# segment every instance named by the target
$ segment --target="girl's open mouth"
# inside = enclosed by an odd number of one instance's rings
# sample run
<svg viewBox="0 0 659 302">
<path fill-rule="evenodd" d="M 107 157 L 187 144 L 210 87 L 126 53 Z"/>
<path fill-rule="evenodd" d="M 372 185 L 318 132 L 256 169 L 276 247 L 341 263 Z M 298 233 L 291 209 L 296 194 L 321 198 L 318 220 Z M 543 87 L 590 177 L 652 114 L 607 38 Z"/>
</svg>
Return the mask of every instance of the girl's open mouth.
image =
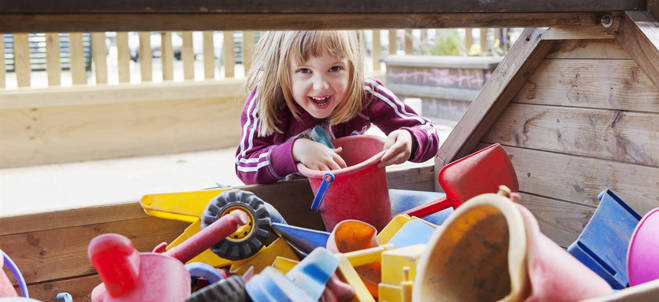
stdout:
<svg viewBox="0 0 659 302">
<path fill-rule="evenodd" d="M 322 106 L 326 104 L 331 97 L 332 96 L 328 96 L 324 97 L 320 97 L 322 98 L 314 97 L 309 97 L 310 100 L 314 103 L 320 106 Z"/>
</svg>

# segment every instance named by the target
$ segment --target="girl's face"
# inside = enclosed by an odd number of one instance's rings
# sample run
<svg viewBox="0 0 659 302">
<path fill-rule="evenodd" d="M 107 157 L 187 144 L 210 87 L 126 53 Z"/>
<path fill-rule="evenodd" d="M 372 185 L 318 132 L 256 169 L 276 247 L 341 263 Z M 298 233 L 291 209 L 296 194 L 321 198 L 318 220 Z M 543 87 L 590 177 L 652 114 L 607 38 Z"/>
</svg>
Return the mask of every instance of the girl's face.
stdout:
<svg viewBox="0 0 659 302">
<path fill-rule="evenodd" d="M 305 63 L 298 65 L 293 59 L 290 65 L 291 84 L 292 94 L 295 101 L 300 106 L 316 119 L 325 119 L 333 112 L 334 108 L 343 101 L 346 96 L 349 78 L 348 63 L 347 58 L 340 59 L 326 53 L 319 57 L 310 57 Z"/>
</svg>

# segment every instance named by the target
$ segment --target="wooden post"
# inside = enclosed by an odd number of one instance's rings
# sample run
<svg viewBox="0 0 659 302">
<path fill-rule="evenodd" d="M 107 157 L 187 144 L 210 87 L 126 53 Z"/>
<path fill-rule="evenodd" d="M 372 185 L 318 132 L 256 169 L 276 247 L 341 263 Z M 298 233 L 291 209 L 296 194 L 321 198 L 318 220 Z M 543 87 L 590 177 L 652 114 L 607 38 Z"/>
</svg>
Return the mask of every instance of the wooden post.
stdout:
<svg viewBox="0 0 659 302">
<path fill-rule="evenodd" d="M 233 35 L 233 31 L 224 31 L 223 34 L 224 35 L 223 40 L 223 58 L 224 70 L 225 78 L 234 78 L 235 59 L 234 48 Z"/>
<path fill-rule="evenodd" d="M 205 79 L 215 79 L 215 60 L 213 42 L 213 31 L 203 31 L 203 37 L 204 69 Z"/>
<path fill-rule="evenodd" d="M 380 71 L 381 69 L 381 65 L 379 59 L 382 53 L 381 39 L 380 35 L 381 33 L 379 29 L 374 29 L 372 35 L 373 39 L 372 44 L 372 53 L 373 71 Z"/>
<path fill-rule="evenodd" d="M 481 54 L 483 55 L 488 54 L 488 44 L 487 39 L 488 29 L 486 28 L 480 28 L 480 44 Z"/>
<path fill-rule="evenodd" d="M 116 35 L 117 52 L 118 68 L 118 77 L 119 83 L 130 83 L 130 52 L 127 32 L 117 32 Z"/>
<path fill-rule="evenodd" d="M 406 29 L 404 38 L 405 44 L 404 43 L 405 54 L 410 55 L 412 55 L 414 52 L 413 43 L 412 30 L 410 29 Z"/>
<path fill-rule="evenodd" d="M 243 44 L 242 48 L 243 58 L 244 73 L 246 76 L 251 67 L 254 48 L 255 42 L 255 36 L 253 31 L 243 31 Z"/>
<path fill-rule="evenodd" d="M 424 52 L 424 43 L 427 43 L 427 29 L 420 29 L 420 54 L 422 55 L 426 54 Z"/>
<path fill-rule="evenodd" d="M 46 62 L 47 66 L 46 68 L 48 80 L 48 86 L 61 86 L 61 75 L 60 52 L 60 48 L 59 33 L 46 33 Z M 4 54 L 1 51 L 0 54 Z"/>
<path fill-rule="evenodd" d="M 653 17 L 656 21 L 659 21 L 659 0 L 648 0 L 647 3 L 647 9 L 648 11 Z"/>
<path fill-rule="evenodd" d="M 472 28 L 466 28 L 465 31 L 465 45 L 466 51 L 468 54 L 470 50 L 472 45 L 473 45 L 473 35 Z"/>
<path fill-rule="evenodd" d="M 389 54 L 391 55 L 395 55 L 397 52 L 397 38 L 398 40 L 397 34 L 397 30 L 389 30 Z"/>
<path fill-rule="evenodd" d="M 92 55 L 95 67 L 96 84 L 107 84 L 108 79 L 107 70 L 107 56 L 105 40 L 105 33 L 101 32 L 96 32 L 91 34 L 92 36 Z"/>
<path fill-rule="evenodd" d="M 86 83 L 84 50 L 83 47 L 82 33 L 70 33 L 69 36 L 70 62 L 70 69 L 72 81 L 72 85 L 81 85 Z"/>
<path fill-rule="evenodd" d="M 5 80 L 6 82 L 6 78 L 5 76 L 6 72 L 4 58 L 4 36 L 1 32 L 0 35 L 0 88 L 4 88 L 6 87 Z"/>
<path fill-rule="evenodd" d="M 183 62 L 184 80 L 194 80 L 194 60 L 193 37 L 193 33 L 190 31 L 182 32 L 182 43 L 183 43 L 181 51 L 181 57 Z"/>
<path fill-rule="evenodd" d="M 172 42 L 172 32 L 161 32 L 161 61 L 162 65 L 163 81 L 173 81 L 173 68 L 174 56 Z"/>
<path fill-rule="evenodd" d="M 141 82 L 152 82 L 152 51 L 150 43 L 150 32 L 139 32 L 139 57 L 141 73 Z"/>
<path fill-rule="evenodd" d="M 30 53 L 29 47 L 28 34 L 14 34 L 14 63 L 17 80 L 18 87 L 30 87 L 31 80 Z"/>
</svg>

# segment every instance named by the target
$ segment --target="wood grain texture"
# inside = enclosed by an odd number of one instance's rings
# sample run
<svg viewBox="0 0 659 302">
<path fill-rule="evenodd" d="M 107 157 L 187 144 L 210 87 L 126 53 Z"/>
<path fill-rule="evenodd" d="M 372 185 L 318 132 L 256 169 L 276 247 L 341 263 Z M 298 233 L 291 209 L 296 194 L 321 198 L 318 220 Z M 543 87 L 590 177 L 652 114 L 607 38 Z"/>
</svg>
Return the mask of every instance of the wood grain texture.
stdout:
<svg viewBox="0 0 659 302">
<path fill-rule="evenodd" d="M 413 39 L 412 34 L 412 30 L 410 29 L 405 29 L 404 48 L 405 54 L 410 55 L 412 55 L 414 52 Z"/>
<path fill-rule="evenodd" d="M 10 167 L 136 156 L 167 154 L 234 147 L 238 144 L 240 133 L 240 105 L 235 98 L 218 99 L 214 98 L 154 102 L 126 103 L 86 106 L 77 106 L 0 110 L 0 141 L 4 142 L 0 154 L 0 167 Z"/>
<path fill-rule="evenodd" d="M 318 13 L 311 17 L 304 13 L 268 14 L 212 14 L 206 13 L 170 14 L 145 14 L 137 13 L 115 14 L 4 14 L 0 15 L 0 32 L 28 33 L 35 32 L 75 32 L 83 28 L 87 31 L 149 31 L 264 30 L 379 29 L 420 28 L 456 28 L 475 27 L 490 28 L 572 26 L 594 25 L 600 14 L 591 12 L 569 12 L 559 13 L 551 12 L 517 13 L 508 12 L 492 13 L 392 13 L 375 14 L 371 12 L 350 14 Z"/>
<path fill-rule="evenodd" d="M 616 35 L 616 39 L 638 64 L 658 90 L 659 88 L 659 23 L 647 12 L 638 12 L 628 11 L 625 16 Z"/>
<path fill-rule="evenodd" d="M 13 38 L 14 40 L 14 65 L 18 87 L 31 87 L 31 75 L 30 56 L 30 52 L 28 38 L 28 34 L 14 34 Z"/>
<path fill-rule="evenodd" d="M 372 57 L 373 71 L 380 71 L 381 69 L 381 62 L 379 61 L 381 56 L 382 56 L 381 35 L 381 31 L 379 30 L 373 30 L 372 51 Z"/>
<path fill-rule="evenodd" d="M 125 13 L 142 13 L 146 15 L 162 13 L 219 13 L 223 14 L 240 13 L 280 14 L 291 13 L 390 13 L 421 12 L 436 13 L 445 12 L 449 13 L 470 12 L 545 12 L 549 11 L 560 12 L 590 11 L 627 10 L 644 10 L 647 2 L 640 0 L 613 0 L 602 2 L 595 2 L 587 0 L 575 0 L 571 1 L 551 0 L 536 3 L 523 0 L 512 0 L 503 2 L 471 0 L 432 2 L 420 0 L 409 0 L 402 3 L 397 1 L 388 0 L 384 1 L 372 0 L 366 0 L 357 2 L 348 0 L 339 0 L 330 2 L 319 0 L 311 0 L 302 2 L 294 1 L 259 2 L 198 0 L 194 1 L 173 1 L 137 0 L 129 2 L 87 3 L 71 0 L 60 1 L 56 4 L 46 0 L 34 0 L 27 3 L 3 0 L 0 5 L 5 13 L 106 13 L 110 12 Z"/>
<path fill-rule="evenodd" d="M 576 204 L 530 194 L 521 193 L 522 197 L 519 203 L 527 208 L 533 213 L 539 224 L 541 232 L 551 239 L 559 245 L 566 248 L 576 240 L 594 213 L 596 209 L 595 207 Z"/>
<path fill-rule="evenodd" d="M 565 40 L 557 42 L 549 52 L 545 58 L 578 59 L 630 59 L 629 54 L 617 43 L 615 39 L 597 40 L 586 39 L 584 40 Z"/>
<path fill-rule="evenodd" d="M 205 79 L 215 79 L 215 60 L 213 42 L 213 32 L 209 31 L 205 31 L 203 34 L 203 48 L 204 56 L 203 54 L 204 66 L 204 75 Z"/>
<path fill-rule="evenodd" d="M 600 20 L 601 16 L 597 16 L 597 18 L 593 20 L 591 24 L 578 27 L 559 25 L 553 26 L 546 30 L 543 39 L 550 40 L 570 40 L 593 39 L 615 39 L 615 33 L 621 24 L 622 18 L 622 12 L 614 12 L 610 14 L 614 21 L 609 27 L 605 27 L 602 25 Z"/>
<path fill-rule="evenodd" d="M 152 51 L 150 39 L 151 32 L 139 32 L 139 60 L 141 75 L 141 82 L 151 82 L 153 77 L 152 66 Z"/>
<path fill-rule="evenodd" d="M 91 240 L 96 236 L 107 233 L 116 233 L 129 237 L 138 251 L 143 252 L 149 252 L 157 245 L 162 242 L 171 242 L 182 233 L 189 223 L 150 217 L 144 218 L 103 223 L 85 226 L 73 227 L 64 230 L 60 229 L 48 230 L 9 235 L 0 237 L 0 240 L 3 244 L 3 251 L 8 254 L 20 269 L 27 283 L 41 282 L 69 277 L 94 274 L 95 270 L 89 261 L 87 254 L 87 248 Z"/>
<path fill-rule="evenodd" d="M 102 282 L 102 281 L 98 275 L 94 274 L 94 275 L 83 276 L 66 279 L 59 279 L 44 283 L 39 283 L 29 284 L 28 287 L 30 298 L 45 302 L 60 302 L 63 300 L 57 300 L 56 297 L 58 293 L 66 292 L 71 294 L 73 301 L 83 301 L 87 302 L 91 301 L 91 293 L 94 288 Z"/>
<path fill-rule="evenodd" d="M 46 36 L 46 68 L 48 79 L 48 86 L 61 86 L 61 75 L 60 52 L 60 47 L 59 34 L 55 33 L 47 33 Z"/>
<path fill-rule="evenodd" d="M 512 101 L 522 103 L 612 109 L 659 113 L 659 89 L 655 87 L 637 63 L 631 60 L 575 60 L 545 59 L 522 87 Z"/>
<path fill-rule="evenodd" d="M 71 63 L 70 69 L 72 81 L 72 85 L 82 85 L 86 83 L 86 78 L 85 63 L 83 43 L 82 37 L 82 33 L 78 32 L 73 32 L 69 34 L 69 39 L 70 59 Z"/>
<path fill-rule="evenodd" d="M 163 81 L 173 81 L 173 70 L 174 54 L 172 42 L 172 32 L 161 32 L 161 59 L 162 65 Z"/>
<path fill-rule="evenodd" d="M 181 50 L 181 57 L 183 64 L 184 80 L 194 80 L 194 64 L 195 56 L 193 48 L 193 36 L 191 31 L 186 31 L 182 33 L 182 42 L 183 44 Z"/>
<path fill-rule="evenodd" d="M 250 70 L 252 64 L 254 48 L 255 44 L 255 33 L 252 31 L 243 31 L 242 51 L 243 55 L 243 63 L 245 74 Z"/>
<path fill-rule="evenodd" d="M 5 88 L 6 84 L 5 85 L 6 77 L 6 69 L 4 59 L 2 60 L 0 60 L 0 88 Z M 0 43 L 0 53 L 4 54 L 5 50 L 4 43 Z"/>
<path fill-rule="evenodd" d="M 659 167 L 659 114 L 639 113 L 615 110 L 586 109 L 522 104 L 510 104 L 483 139 L 484 142 L 493 143 L 498 142 L 502 144 L 526 148 L 543 150 L 566 154 L 570 154 L 629 163 Z"/>
<path fill-rule="evenodd" d="M 397 31 L 396 29 L 392 29 L 388 31 L 389 36 L 388 41 L 389 41 L 388 52 L 391 55 L 395 55 L 397 51 L 398 47 L 397 42 L 398 38 L 397 35 Z"/>
<path fill-rule="evenodd" d="M 540 63 L 546 54 L 552 48 L 554 41 L 542 41 L 542 31 L 538 29 L 526 29 L 494 72 L 464 115 L 440 148 L 435 162 L 437 169 L 441 169 L 444 165 L 471 153 L 510 102 Z"/>
<path fill-rule="evenodd" d="M 71 227 L 97 224 L 127 220 L 144 218 L 148 217 L 144 212 L 138 201 L 126 202 L 128 203 L 62 210 L 4 217 L 0 217 L 0 236 L 31 232 L 69 228 Z M 25 221 L 33 221 L 39 223 L 25 223 Z"/>
<path fill-rule="evenodd" d="M 241 100 L 244 96 L 241 90 L 244 84 L 244 79 L 231 79 L 227 80 L 214 80 L 189 82 L 143 83 L 139 85 L 114 85 L 110 87 L 102 87 L 91 86 L 22 90 L 10 90 L 0 91 L 0 110 L 74 106 L 79 105 L 96 105 L 126 103 L 157 102 L 165 101 L 216 98 L 230 98 L 236 101 Z"/>
<path fill-rule="evenodd" d="M 222 47 L 223 51 L 222 61 L 224 66 L 224 78 L 234 78 L 235 60 L 234 46 L 233 35 L 233 31 L 223 31 L 223 43 Z"/>
<path fill-rule="evenodd" d="M 91 34 L 92 38 L 92 55 L 95 68 L 96 84 L 107 84 L 108 80 L 107 59 L 107 53 L 105 41 L 105 33 L 100 33 L 96 32 Z"/>
<path fill-rule="evenodd" d="M 629 164 L 580 156 L 563 154 L 508 146 L 503 145 L 510 158 L 518 178 L 521 192 L 595 207 L 599 203 L 597 196 L 602 190 L 609 188 L 640 214 L 643 215 L 653 208 L 659 207 L 659 168 L 633 164 Z M 482 147 L 489 145 L 483 143 Z"/>
<path fill-rule="evenodd" d="M 119 83 L 130 83 L 131 79 L 130 72 L 130 63 L 131 59 L 127 32 L 117 32 L 116 35 L 117 60 L 118 76 Z"/>
</svg>

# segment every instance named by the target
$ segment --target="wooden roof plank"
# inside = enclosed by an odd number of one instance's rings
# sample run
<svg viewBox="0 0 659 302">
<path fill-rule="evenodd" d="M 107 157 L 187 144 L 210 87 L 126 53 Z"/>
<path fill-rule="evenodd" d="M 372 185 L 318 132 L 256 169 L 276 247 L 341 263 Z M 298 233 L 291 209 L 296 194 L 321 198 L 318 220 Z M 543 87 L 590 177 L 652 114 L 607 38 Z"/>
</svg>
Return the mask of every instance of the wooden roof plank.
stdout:
<svg viewBox="0 0 659 302">
<path fill-rule="evenodd" d="M 497 68 L 450 135 L 440 148 L 436 160 L 436 167 L 440 168 L 449 163 L 467 155 L 472 152 L 512 99 L 526 82 L 538 65 L 553 46 L 555 42 L 550 40 L 543 40 L 544 31 L 540 29 L 526 29 Z"/>
<path fill-rule="evenodd" d="M 659 89 L 659 22 L 653 18 L 649 12 L 643 12 L 627 11 L 616 35 L 616 40 L 629 54 L 647 76 L 657 89 Z"/>
<path fill-rule="evenodd" d="M 368 29 L 429 28 L 454 28 L 477 27 L 495 28 L 522 27 L 579 26 L 591 26 L 596 25 L 602 13 L 592 12 L 538 13 L 409 13 L 384 14 L 364 13 L 349 14 L 315 13 L 312 18 L 307 14 L 224 14 L 202 13 L 172 14 L 107 13 L 101 14 L 8 14 L 0 8 L 0 32 L 19 33 L 49 32 L 160 31 L 251 30 L 291 30 Z"/>
<path fill-rule="evenodd" d="M 388 13 L 441 12 L 453 13 L 464 12 L 565 12 L 588 11 L 625 10 L 645 10 L 647 6 L 647 0 L 609 0 L 605 1 L 577 0 L 566 1 L 562 0 L 529 1 L 525 0 L 492 1 L 472 0 L 451 0 L 437 1 L 415 0 L 400 1 L 392 0 L 365 0 L 361 1 L 345 0 L 317 0 L 297 1 L 293 0 L 275 1 L 241 1 L 219 0 L 197 0 L 193 1 L 173 0 L 94 1 L 63 0 L 54 2 L 47 0 L 18 1 L 10 0 L 0 0 L 0 10 L 9 13 L 141 13 L 145 14 L 164 13 L 275 13 Z"/>
</svg>

